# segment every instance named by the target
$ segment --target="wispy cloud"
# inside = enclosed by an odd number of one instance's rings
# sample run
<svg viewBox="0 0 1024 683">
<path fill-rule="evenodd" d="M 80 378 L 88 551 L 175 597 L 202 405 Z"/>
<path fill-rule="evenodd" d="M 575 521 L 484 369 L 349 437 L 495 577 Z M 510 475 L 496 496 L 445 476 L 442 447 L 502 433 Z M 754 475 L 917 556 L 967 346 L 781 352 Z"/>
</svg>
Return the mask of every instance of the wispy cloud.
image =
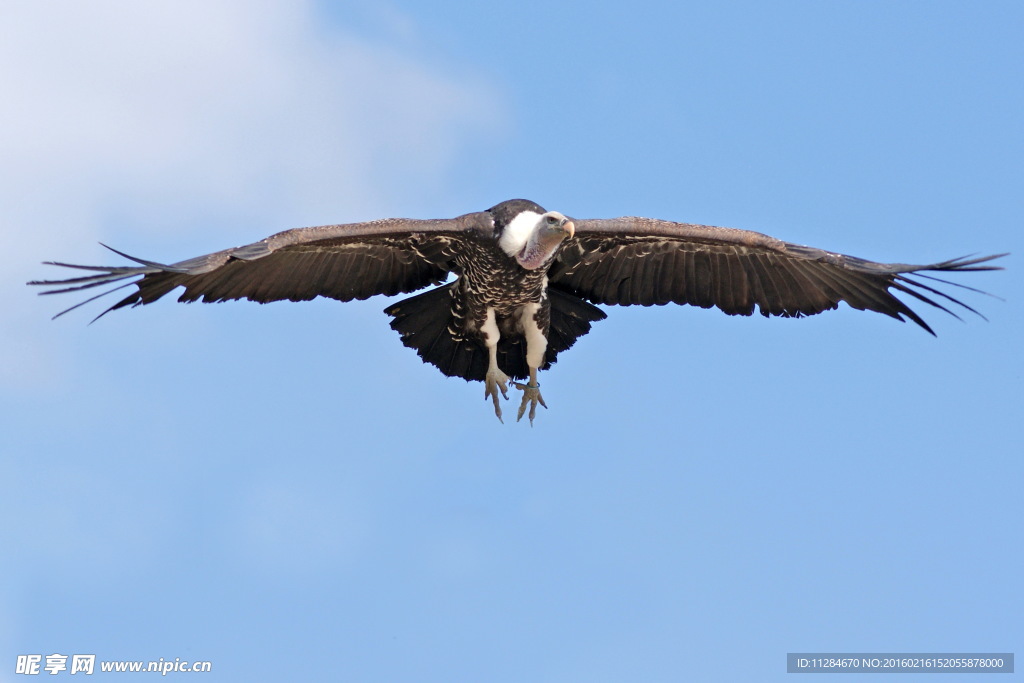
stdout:
<svg viewBox="0 0 1024 683">
<path fill-rule="evenodd" d="M 444 191 L 445 178 L 466 142 L 502 127 L 494 91 L 477 76 L 447 73 L 426 55 L 412 55 L 391 44 L 366 41 L 335 26 L 325 30 L 311 3 L 290 0 L 147 2 L 110 0 L 90 3 L 8 2 L 0 10 L 0 143 L 0 198 L 4 247 L 0 265 L 5 324 L 0 333 L 0 353 L 25 362 L 0 364 L 0 382 L 37 379 L 53 359 L 36 334 L 45 313 L 22 282 L 40 275 L 39 260 L 95 258 L 95 243 L 130 220 L 133 234 L 187 235 L 199 229 L 201 215 L 216 223 L 201 228 L 219 233 L 210 250 L 273 230 L 313 223 L 370 217 L 393 206 L 411 208 Z M 259 225 L 242 233 L 239 227 L 247 220 Z"/>
</svg>

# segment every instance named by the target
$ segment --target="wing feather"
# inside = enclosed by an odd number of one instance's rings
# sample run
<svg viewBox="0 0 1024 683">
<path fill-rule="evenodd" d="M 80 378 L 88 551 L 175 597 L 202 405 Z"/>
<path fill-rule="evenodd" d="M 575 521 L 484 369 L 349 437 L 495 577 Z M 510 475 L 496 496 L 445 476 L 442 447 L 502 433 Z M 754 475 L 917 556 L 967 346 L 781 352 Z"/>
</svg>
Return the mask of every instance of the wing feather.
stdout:
<svg viewBox="0 0 1024 683">
<path fill-rule="evenodd" d="M 723 253 L 714 253 L 713 260 L 715 275 L 715 298 L 725 312 L 734 313 L 738 307 L 738 301 L 742 298 L 745 287 L 745 280 L 741 280 L 733 273 L 732 266 L 733 260 Z"/>
<path fill-rule="evenodd" d="M 481 212 L 441 220 L 389 219 L 360 223 L 301 228 L 278 233 L 258 242 L 167 265 L 114 252 L 140 265 L 136 266 L 86 266 L 56 262 L 49 264 L 91 272 L 95 274 L 65 279 L 34 281 L 28 284 L 48 287 L 44 294 L 64 293 L 130 280 L 138 289 L 103 312 L 153 302 L 179 287 L 185 288 L 178 300 L 211 302 L 246 299 L 263 303 L 280 300 L 300 301 L 322 296 L 344 301 L 409 292 L 443 281 L 451 269 L 456 251 L 468 233 L 491 234 L 494 226 L 490 214 Z"/>
<path fill-rule="evenodd" d="M 652 255 L 651 262 L 653 294 L 651 298 L 651 305 L 665 305 L 672 301 L 672 280 L 673 269 L 666 255 L 666 245 L 660 243 Z"/>
<path fill-rule="evenodd" d="M 766 253 L 755 253 L 750 256 L 753 261 L 763 285 L 764 292 L 766 297 L 765 308 L 761 308 L 763 313 L 766 307 L 768 315 L 782 315 L 785 311 L 785 303 L 773 268 Z M 761 302 L 758 302 L 759 307 Z"/>
<path fill-rule="evenodd" d="M 890 289 L 953 314 L 935 298 L 940 298 L 974 312 L 971 307 L 938 288 L 906 276 L 914 272 L 927 279 L 927 272 L 964 272 L 1002 269 L 988 263 L 1006 254 L 956 259 L 928 265 L 884 264 L 790 243 L 757 232 L 633 217 L 611 219 L 573 219 L 576 234 L 564 244 L 548 277 L 552 286 L 595 303 L 625 305 L 663 305 L 670 302 L 705 307 L 715 306 L 732 315 L 750 315 L 756 309 L 766 316 L 802 317 L 833 309 L 844 301 L 854 308 L 879 312 L 900 320 L 909 319 L 932 333 L 926 322 Z"/>
<path fill-rule="evenodd" d="M 700 251 L 687 251 L 682 254 L 684 263 L 683 272 L 686 282 L 688 298 L 688 303 L 704 308 L 709 307 L 711 304 L 706 292 L 710 284 L 710 275 L 703 267 L 705 254 Z"/>
</svg>

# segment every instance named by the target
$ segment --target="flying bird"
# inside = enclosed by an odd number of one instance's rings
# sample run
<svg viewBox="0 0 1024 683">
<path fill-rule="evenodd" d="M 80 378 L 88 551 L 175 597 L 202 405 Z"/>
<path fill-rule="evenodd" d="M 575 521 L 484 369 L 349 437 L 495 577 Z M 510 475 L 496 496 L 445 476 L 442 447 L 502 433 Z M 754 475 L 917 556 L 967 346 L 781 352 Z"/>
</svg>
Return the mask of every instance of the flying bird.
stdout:
<svg viewBox="0 0 1024 683">
<path fill-rule="evenodd" d="M 718 308 L 727 314 L 801 317 L 836 308 L 842 300 L 855 309 L 879 312 L 903 321 L 907 318 L 934 335 L 929 325 L 891 290 L 956 315 L 946 304 L 978 312 L 929 282 L 969 288 L 925 273 L 999 270 L 988 262 L 1001 256 L 965 257 L 927 265 L 884 264 L 786 242 L 757 232 L 636 217 L 577 220 L 524 199 L 512 199 L 486 210 L 444 220 L 390 219 L 288 230 L 254 243 L 166 265 L 113 251 L 139 265 L 105 267 L 46 262 L 92 273 L 79 277 L 29 282 L 51 288 L 41 294 L 57 294 L 128 281 L 59 313 L 57 317 L 105 294 L 134 285 L 136 289 L 101 313 L 153 302 L 181 286 L 180 302 L 309 300 L 321 296 L 346 301 L 432 288 L 385 308 L 404 344 L 447 376 L 481 382 L 499 420 L 503 417 L 499 395 L 507 400 L 509 383 L 523 392 L 517 419 L 528 413 L 532 425 L 538 404 L 545 406 L 537 375 L 607 315 L 594 304 L 651 306 L 671 303 Z"/>
</svg>

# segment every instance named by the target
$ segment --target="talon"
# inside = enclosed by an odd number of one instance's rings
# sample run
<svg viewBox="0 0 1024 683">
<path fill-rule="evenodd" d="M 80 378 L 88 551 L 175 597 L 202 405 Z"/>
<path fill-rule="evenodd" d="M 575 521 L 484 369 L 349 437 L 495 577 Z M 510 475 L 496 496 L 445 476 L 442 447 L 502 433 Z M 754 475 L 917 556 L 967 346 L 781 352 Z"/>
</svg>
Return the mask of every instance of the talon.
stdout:
<svg viewBox="0 0 1024 683">
<path fill-rule="evenodd" d="M 548 408 L 540 392 L 540 388 L 539 384 L 523 384 L 518 382 L 513 385 L 524 392 L 521 404 L 518 411 L 517 420 L 519 422 L 526 412 L 527 406 L 529 406 L 529 412 L 528 416 L 532 427 L 536 412 L 536 408 L 538 403 L 547 409 Z"/>
<path fill-rule="evenodd" d="M 509 377 L 499 370 L 492 371 L 488 371 L 485 380 L 485 399 L 490 398 L 492 399 L 496 417 L 503 423 L 502 414 L 498 395 L 500 390 L 501 396 L 507 400 L 508 398 L 507 392 L 508 388 Z"/>
</svg>

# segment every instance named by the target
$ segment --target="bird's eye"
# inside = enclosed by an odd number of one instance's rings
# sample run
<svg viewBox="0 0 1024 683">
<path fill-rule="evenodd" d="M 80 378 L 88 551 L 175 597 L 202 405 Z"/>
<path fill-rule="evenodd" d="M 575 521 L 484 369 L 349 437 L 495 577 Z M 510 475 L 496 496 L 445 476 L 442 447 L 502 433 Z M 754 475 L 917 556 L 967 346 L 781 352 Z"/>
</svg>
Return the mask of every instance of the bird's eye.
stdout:
<svg viewBox="0 0 1024 683">
<path fill-rule="evenodd" d="M 548 216 L 547 219 L 547 223 L 551 225 L 555 224 L 558 220 L 553 216 Z"/>
</svg>

